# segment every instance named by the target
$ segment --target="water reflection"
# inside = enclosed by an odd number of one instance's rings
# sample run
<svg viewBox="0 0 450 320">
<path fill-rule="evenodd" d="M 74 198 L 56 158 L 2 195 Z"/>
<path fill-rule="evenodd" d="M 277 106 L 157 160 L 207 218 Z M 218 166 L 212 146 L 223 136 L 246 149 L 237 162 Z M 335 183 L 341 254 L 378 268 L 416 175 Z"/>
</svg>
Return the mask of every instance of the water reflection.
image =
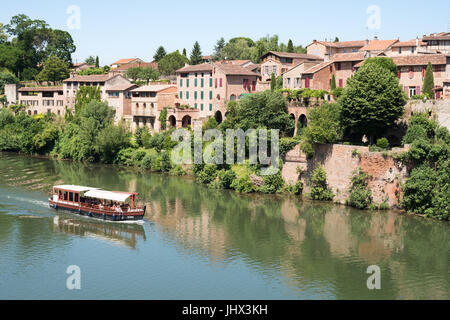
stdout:
<svg viewBox="0 0 450 320">
<path fill-rule="evenodd" d="M 46 192 L 55 184 L 82 184 L 106 189 L 123 190 L 140 193 L 140 200 L 148 209 L 146 219 L 153 222 L 164 234 L 166 239 L 189 255 L 202 255 L 215 264 L 227 265 L 236 261 L 243 261 L 256 272 L 266 277 L 278 277 L 288 287 L 299 292 L 314 290 L 315 298 L 361 299 L 450 299 L 450 241 L 449 224 L 390 212 L 364 212 L 326 203 L 314 203 L 284 196 L 239 195 L 233 192 L 212 190 L 196 184 L 190 179 L 143 173 L 135 170 L 40 159 L 34 159 L 1 153 L 0 164 L 0 178 L 3 184 L 20 188 L 35 189 Z M 131 249 L 147 238 L 143 227 L 114 224 L 61 217 L 54 220 L 52 232 L 61 232 L 82 237 L 93 236 L 121 243 Z M 382 273 L 382 291 L 369 291 L 366 286 L 367 267 L 374 264 L 380 266 Z M 11 234 L 11 228 L 6 224 L 0 226 L 0 241 Z M 31 234 L 37 232 L 33 229 L 21 229 L 20 233 Z M 39 232 L 40 237 L 47 232 L 41 228 Z"/>
</svg>

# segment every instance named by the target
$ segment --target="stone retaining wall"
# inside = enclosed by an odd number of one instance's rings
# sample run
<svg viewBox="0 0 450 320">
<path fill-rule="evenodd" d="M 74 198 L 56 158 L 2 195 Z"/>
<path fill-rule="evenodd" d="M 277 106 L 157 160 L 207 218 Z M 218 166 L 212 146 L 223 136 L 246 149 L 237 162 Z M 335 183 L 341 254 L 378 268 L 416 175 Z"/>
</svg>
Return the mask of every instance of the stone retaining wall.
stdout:
<svg viewBox="0 0 450 320">
<path fill-rule="evenodd" d="M 401 184 L 405 182 L 407 178 L 407 169 L 398 162 L 391 156 L 395 153 L 400 153 L 408 150 L 408 145 L 404 148 L 396 148 L 391 151 L 387 155 L 380 152 L 369 152 L 369 147 L 339 145 L 316 145 L 313 159 L 306 159 L 305 155 L 301 152 L 298 146 L 286 155 L 282 172 L 284 180 L 288 183 L 293 184 L 299 180 L 302 180 L 305 186 L 305 192 L 308 193 L 309 189 L 307 182 L 310 178 L 312 171 L 316 168 L 317 164 L 321 163 L 327 173 L 328 184 L 335 194 L 335 202 L 345 204 L 349 196 L 348 191 L 351 185 L 351 178 L 355 170 L 361 167 L 363 171 L 372 176 L 369 182 L 369 187 L 372 191 L 374 204 L 388 203 L 391 208 L 397 206 L 401 192 Z M 303 173 L 298 175 L 298 167 Z"/>
</svg>

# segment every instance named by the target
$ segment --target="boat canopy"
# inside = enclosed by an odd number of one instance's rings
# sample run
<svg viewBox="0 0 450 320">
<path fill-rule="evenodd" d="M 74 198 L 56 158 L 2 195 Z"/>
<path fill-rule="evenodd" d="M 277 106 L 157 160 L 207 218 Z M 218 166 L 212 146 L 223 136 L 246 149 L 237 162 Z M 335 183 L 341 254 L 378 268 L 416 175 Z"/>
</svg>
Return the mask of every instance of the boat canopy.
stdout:
<svg viewBox="0 0 450 320">
<path fill-rule="evenodd" d="M 131 193 L 112 192 L 103 190 L 99 190 L 97 189 L 95 190 L 91 190 L 85 193 L 84 196 L 87 197 L 99 199 L 104 200 L 108 200 L 120 202 L 124 202 L 128 199 L 134 195 Z"/>
<path fill-rule="evenodd" d="M 72 185 L 61 185 L 59 186 L 54 186 L 55 189 L 67 191 L 80 192 L 86 192 L 92 190 L 99 190 L 96 188 L 88 187 Z"/>
</svg>

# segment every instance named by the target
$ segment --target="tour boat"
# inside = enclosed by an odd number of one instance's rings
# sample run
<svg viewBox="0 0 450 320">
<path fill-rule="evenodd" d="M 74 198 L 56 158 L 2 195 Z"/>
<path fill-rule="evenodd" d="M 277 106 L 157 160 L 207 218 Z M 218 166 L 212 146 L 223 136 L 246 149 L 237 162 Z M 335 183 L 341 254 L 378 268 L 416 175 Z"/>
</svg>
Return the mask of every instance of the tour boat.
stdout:
<svg viewBox="0 0 450 320">
<path fill-rule="evenodd" d="M 71 185 L 62 185 L 60 186 L 54 186 L 49 202 L 49 206 L 55 209 L 60 209 L 72 211 L 80 215 L 86 216 L 98 219 L 121 222 L 128 221 L 136 221 L 143 220 L 147 207 L 139 208 L 135 205 L 137 193 L 132 193 L 112 191 L 108 191 L 95 188 Z"/>
</svg>

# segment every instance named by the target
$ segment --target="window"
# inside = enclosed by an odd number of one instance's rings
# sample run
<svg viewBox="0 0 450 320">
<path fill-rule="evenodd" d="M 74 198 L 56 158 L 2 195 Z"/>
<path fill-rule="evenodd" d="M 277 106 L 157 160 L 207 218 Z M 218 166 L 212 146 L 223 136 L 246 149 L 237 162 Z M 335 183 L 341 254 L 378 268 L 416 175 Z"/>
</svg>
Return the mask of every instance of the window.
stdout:
<svg viewBox="0 0 450 320">
<path fill-rule="evenodd" d="M 409 97 L 411 97 L 415 95 L 416 95 L 416 87 L 409 87 Z"/>
<path fill-rule="evenodd" d="M 194 94 L 194 99 L 197 100 L 197 91 L 195 91 Z"/>
<path fill-rule="evenodd" d="M 209 99 L 212 100 L 213 98 L 213 91 L 210 91 L 209 94 Z"/>
<path fill-rule="evenodd" d="M 204 105 L 202 103 L 201 105 L 201 111 L 205 110 L 204 109 Z"/>
<path fill-rule="evenodd" d="M 198 81 L 198 79 L 194 79 L 194 87 L 197 87 Z"/>
<path fill-rule="evenodd" d="M 180 88 L 183 87 L 183 79 L 180 79 Z"/>
<path fill-rule="evenodd" d="M 339 61 L 336 65 L 336 68 L 338 71 L 341 70 L 341 64 Z"/>
<path fill-rule="evenodd" d="M 189 91 L 187 91 L 186 94 L 186 99 L 189 99 Z"/>
<path fill-rule="evenodd" d="M 204 93 L 205 92 L 201 91 L 201 100 L 205 99 L 204 98 Z"/>
<path fill-rule="evenodd" d="M 183 100 L 183 94 L 181 90 L 179 94 L 181 100 L 182 98 Z"/>
<path fill-rule="evenodd" d="M 301 78 L 296 78 L 296 86 L 297 88 L 301 87 Z"/>
<path fill-rule="evenodd" d="M 189 85 L 189 79 L 186 79 L 186 86 L 188 89 Z"/>
<path fill-rule="evenodd" d="M 289 78 L 287 78 L 287 86 L 290 86 L 291 82 L 291 79 Z"/>
<path fill-rule="evenodd" d="M 213 80 L 214 79 L 210 78 L 210 87 L 213 87 Z"/>
<path fill-rule="evenodd" d="M 413 45 L 411 48 L 411 53 L 414 54 L 415 52 L 415 48 Z"/>
<path fill-rule="evenodd" d="M 212 104 L 210 104 L 209 107 L 209 111 L 212 111 Z"/>
<path fill-rule="evenodd" d="M 195 109 L 197 109 L 197 103 L 195 103 L 194 106 Z"/>
<path fill-rule="evenodd" d="M 204 85 L 204 80 L 202 77 L 201 82 L 201 86 L 203 89 Z M 202 76 L 203 76 L 203 75 L 202 74 Z"/>
<path fill-rule="evenodd" d="M 402 47 L 399 47 L 398 52 L 400 55 L 402 52 Z"/>
</svg>

